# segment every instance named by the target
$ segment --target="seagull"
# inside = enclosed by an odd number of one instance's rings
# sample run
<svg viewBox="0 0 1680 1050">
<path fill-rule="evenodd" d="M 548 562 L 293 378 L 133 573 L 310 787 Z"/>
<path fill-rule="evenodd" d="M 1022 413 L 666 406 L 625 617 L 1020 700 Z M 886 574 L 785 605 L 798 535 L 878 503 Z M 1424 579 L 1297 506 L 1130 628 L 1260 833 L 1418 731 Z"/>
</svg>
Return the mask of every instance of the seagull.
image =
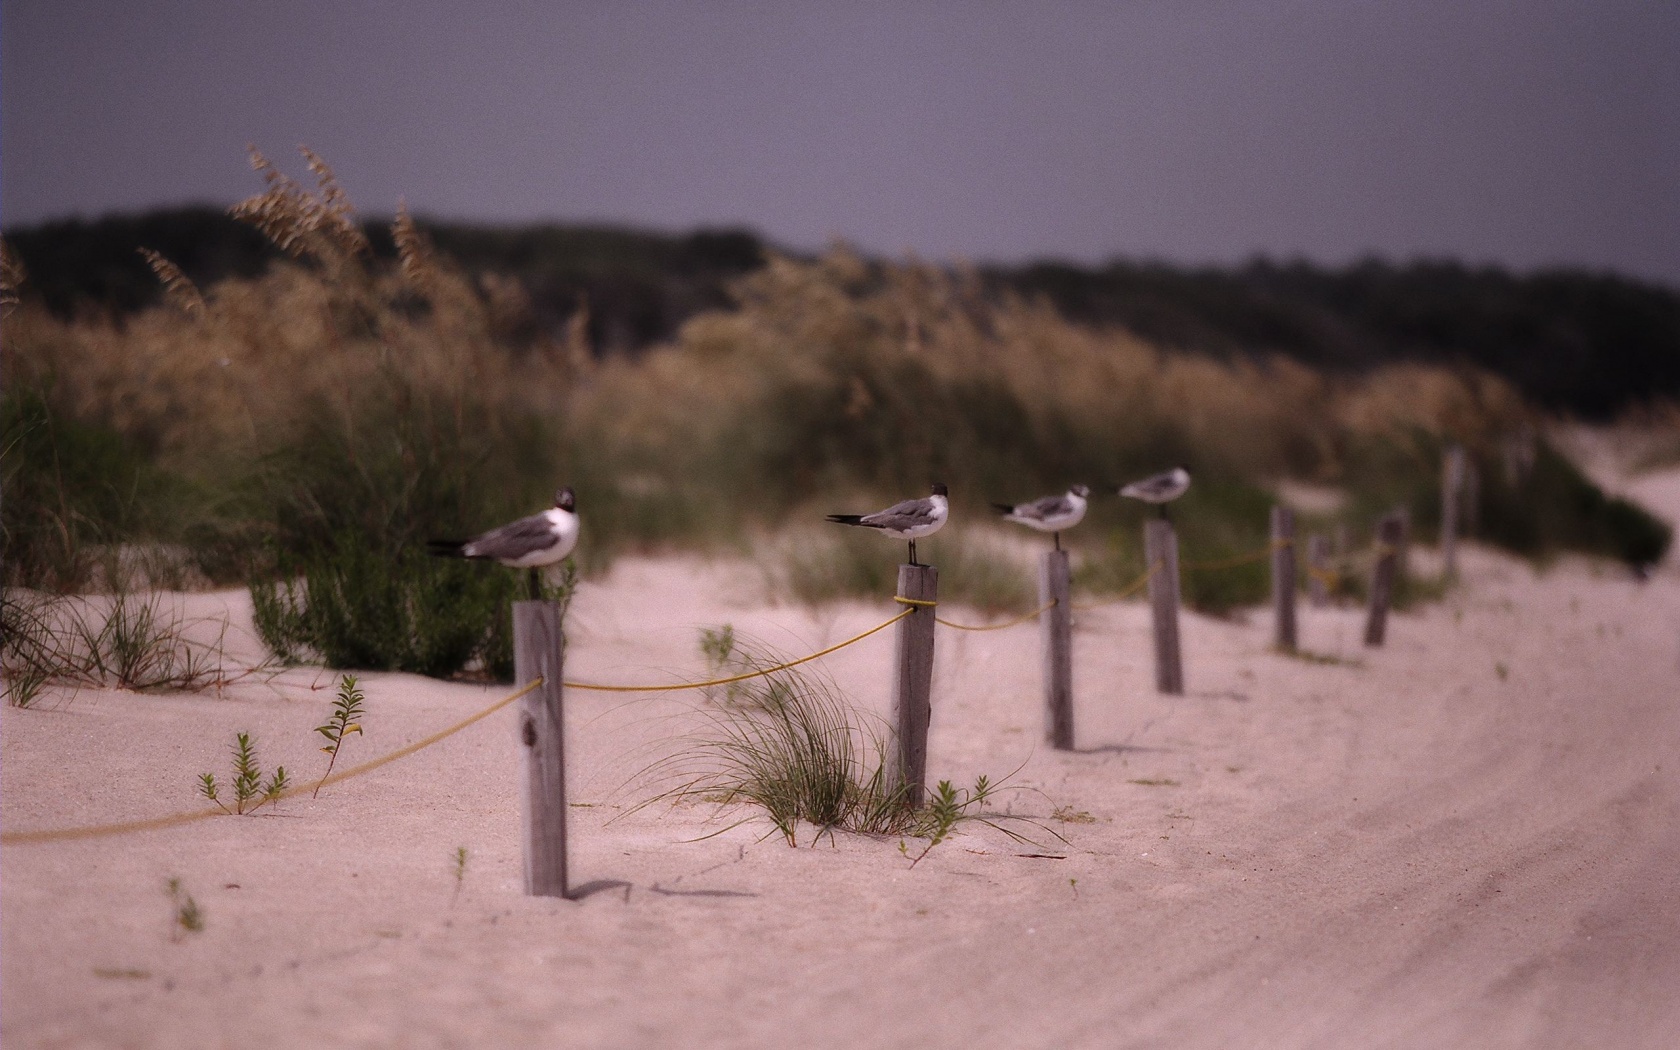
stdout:
<svg viewBox="0 0 1680 1050">
<path fill-rule="evenodd" d="M 1086 514 L 1089 489 L 1084 484 L 1074 484 L 1065 495 L 1043 497 L 1033 501 L 1016 505 L 992 504 L 1007 520 L 1044 532 L 1053 532 L 1055 539 L 1055 549 L 1060 550 L 1059 532 L 1077 525 Z"/>
<path fill-rule="evenodd" d="M 575 549 L 579 533 L 579 520 L 575 510 L 575 492 L 568 486 L 558 490 L 552 509 L 517 520 L 466 540 L 428 540 L 429 552 L 434 555 L 475 559 L 492 559 L 508 567 L 530 569 L 529 583 L 532 600 L 540 597 L 539 568 L 561 562 Z"/>
<path fill-rule="evenodd" d="M 878 529 L 888 536 L 909 540 L 909 564 L 917 566 L 915 540 L 938 531 L 946 521 L 949 513 L 947 487 L 941 483 L 934 483 L 930 497 L 902 501 L 884 510 L 865 515 L 831 514 L 826 517 L 829 522 Z"/>
<path fill-rule="evenodd" d="M 1158 505 L 1162 518 L 1166 517 L 1165 504 L 1182 496 L 1190 485 L 1190 476 L 1184 467 L 1180 466 L 1168 471 L 1126 485 L 1119 490 L 1119 495 Z"/>
</svg>

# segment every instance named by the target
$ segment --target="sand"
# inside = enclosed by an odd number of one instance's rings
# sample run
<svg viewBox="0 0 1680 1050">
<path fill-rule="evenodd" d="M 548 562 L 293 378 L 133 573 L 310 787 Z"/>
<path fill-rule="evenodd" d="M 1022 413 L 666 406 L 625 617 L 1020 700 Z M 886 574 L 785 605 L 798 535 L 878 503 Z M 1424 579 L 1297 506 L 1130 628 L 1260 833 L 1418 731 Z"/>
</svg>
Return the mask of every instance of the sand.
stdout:
<svg viewBox="0 0 1680 1050">
<path fill-rule="evenodd" d="M 1364 650 L 1358 609 L 1302 610 L 1302 644 L 1323 662 L 1269 653 L 1268 619 L 1185 621 L 1186 697 L 1154 695 L 1144 606 L 1134 603 L 1080 613 L 1075 639 L 1078 752 L 1043 745 L 1037 629 L 939 634 L 929 775 L 963 782 L 1015 773 L 999 803 L 1060 833 L 1032 847 L 969 824 L 912 868 L 895 840 L 841 835 L 793 850 L 744 810 L 701 804 L 633 808 L 655 790 L 635 772 L 676 746 L 699 699 L 568 692 L 573 883 L 598 887 L 580 902 L 522 895 L 514 715 L 507 710 L 415 756 L 263 814 L 100 840 L 5 847 L 0 856 L 0 1035 L 6 1047 L 1244 1047 L 1679 1047 L 1680 1033 L 1680 572 L 1668 566 L 1643 585 L 1614 568 L 1570 559 L 1543 572 L 1472 546 L 1464 553 L 1465 582 L 1441 603 L 1392 618 L 1387 648 Z M 33 710 L 0 710 L 0 814 L 8 831 L 122 820 L 197 808 L 196 775 L 224 769 L 233 733 L 252 731 L 263 763 L 319 775 L 326 761 L 311 730 L 329 714 L 332 675 L 299 670 L 219 696 L 55 692 Z M 623 561 L 604 581 L 584 585 L 570 619 L 569 676 L 594 681 L 665 681 L 702 674 L 697 628 L 724 623 L 795 654 L 839 640 L 892 614 L 886 601 L 813 612 L 768 604 L 756 576 L 740 565 L 671 558 Z M 345 761 L 369 759 L 479 710 L 506 690 L 391 674 L 367 674 L 366 735 L 346 742 Z M 885 707 L 892 639 L 885 632 L 824 662 L 841 686 L 866 706 Z M 1671 519 L 1680 516 L 1680 473 L 1626 486 Z M 193 612 L 249 624 L 245 598 L 234 592 L 181 598 Z M 173 877 L 203 910 L 202 932 L 174 932 Z"/>
</svg>

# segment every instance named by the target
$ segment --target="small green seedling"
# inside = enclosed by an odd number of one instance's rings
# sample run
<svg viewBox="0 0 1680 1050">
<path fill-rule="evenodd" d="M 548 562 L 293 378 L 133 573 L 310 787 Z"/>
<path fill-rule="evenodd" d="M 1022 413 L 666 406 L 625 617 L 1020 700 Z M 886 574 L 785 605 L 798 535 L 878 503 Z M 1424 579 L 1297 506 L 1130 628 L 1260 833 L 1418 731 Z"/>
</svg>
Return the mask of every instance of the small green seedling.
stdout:
<svg viewBox="0 0 1680 1050">
<path fill-rule="evenodd" d="M 750 655 L 738 649 L 736 636 L 732 624 L 725 623 L 720 628 L 700 628 L 699 648 L 706 662 L 709 674 L 714 677 L 730 676 L 751 669 L 752 663 Z M 733 703 L 750 692 L 751 688 L 747 683 L 734 682 L 721 686 L 707 686 L 701 691 L 709 700 Z"/>
<path fill-rule="evenodd" d="M 719 629 L 701 628 L 699 646 L 708 663 L 709 667 L 715 670 L 724 666 L 729 660 L 735 649 L 735 638 L 732 624 L 726 623 Z"/>
<path fill-rule="evenodd" d="M 183 889 L 180 878 L 171 878 L 168 883 L 168 888 L 175 910 L 171 930 L 171 941 L 179 941 L 185 933 L 196 933 L 204 930 L 204 915 L 194 898 Z"/>
<path fill-rule="evenodd" d="M 949 780 L 941 780 L 927 806 L 924 825 L 919 832 L 929 838 L 926 847 L 911 861 L 912 868 L 946 838 L 959 820 L 976 815 L 967 812 L 972 808 L 978 811 L 991 795 L 991 787 L 988 776 L 982 775 L 977 778 L 973 791 L 963 790 L 960 796 Z M 908 855 L 901 842 L 901 851 Z"/>
<path fill-rule="evenodd" d="M 291 782 L 283 766 L 278 766 L 265 784 L 258 764 L 254 744 L 249 733 L 237 733 L 233 749 L 234 777 L 233 783 L 234 805 L 231 809 L 220 797 L 220 787 L 212 773 L 200 774 L 199 793 L 231 814 L 245 814 L 253 812 L 266 803 L 277 802 Z"/>
<path fill-rule="evenodd" d="M 357 687 L 357 678 L 346 673 L 341 679 L 338 696 L 334 703 L 333 717 L 325 724 L 317 726 L 315 730 L 330 742 L 319 750 L 330 755 L 328 768 L 321 781 L 316 786 L 312 798 L 316 797 L 330 775 L 344 737 L 352 733 L 362 735 L 362 728 L 357 720 L 362 717 L 362 701 L 366 698 Z"/>
</svg>

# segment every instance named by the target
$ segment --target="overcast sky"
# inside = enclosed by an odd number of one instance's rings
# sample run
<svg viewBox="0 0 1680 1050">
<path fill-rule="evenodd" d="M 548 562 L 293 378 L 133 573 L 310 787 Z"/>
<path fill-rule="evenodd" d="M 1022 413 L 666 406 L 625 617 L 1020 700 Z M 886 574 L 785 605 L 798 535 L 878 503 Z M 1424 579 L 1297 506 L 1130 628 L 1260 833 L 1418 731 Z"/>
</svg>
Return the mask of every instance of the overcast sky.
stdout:
<svg viewBox="0 0 1680 1050">
<path fill-rule="evenodd" d="M 674 2 L 227 0 L 6 0 L 0 11 L 0 220 L 6 225 L 199 201 L 227 204 L 259 188 L 243 157 L 247 141 L 301 173 L 291 148 L 304 142 L 328 157 L 363 213 L 389 214 L 400 195 L 421 215 L 496 222 L 606 220 L 662 229 L 744 224 L 785 245 L 807 249 L 841 236 L 870 251 L 977 260 L 1153 258 L 1187 262 L 1237 262 L 1258 253 L 1339 263 L 1367 255 L 1452 257 L 1525 269 L 1554 264 L 1607 268 L 1680 286 L 1680 3 L 1312 0 L 1035 3 Z"/>
</svg>

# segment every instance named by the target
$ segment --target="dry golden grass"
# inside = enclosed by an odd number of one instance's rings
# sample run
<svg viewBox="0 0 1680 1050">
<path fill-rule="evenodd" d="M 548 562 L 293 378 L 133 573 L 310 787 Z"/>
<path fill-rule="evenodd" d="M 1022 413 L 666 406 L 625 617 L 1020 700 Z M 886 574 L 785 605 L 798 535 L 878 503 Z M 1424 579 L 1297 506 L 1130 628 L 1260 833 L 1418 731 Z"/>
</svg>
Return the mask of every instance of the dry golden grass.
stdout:
<svg viewBox="0 0 1680 1050">
<path fill-rule="evenodd" d="M 252 148 L 265 189 L 232 209 L 292 256 L 256 280 L 228 280 L 200 292 L 167 260 L 150 256 L 170 301 L 117 324 L 100 316 L 61 320 L 26 302 L 4 328 L 6 380 L 51 385 L 58 410 L 114 428 L 169 468 L 211 477 L 243 469 L 329 425 L 368 447 L 392 418 L 453 436 L 419 435 L 436 448 L 498 449 L 516 500 L 564 481 L 578 484 L 597 543 L 691 541 L 742 513 L 770 525 L 820 499 L 899 497 L 945 479 L 960 503 L 1029 498 L 1079 480 L 1094 484 L 1183 461 L 1211 476 L 1264 484 L 1284 477 L 1342 481 L 1361 439 L 1434 436 L 1488 444 L 1531 419 L 1510 387 L 1485 374 L 1412 365 L 1336 379 L 1283 359 L 1221 360 L 1164 351 L 1125 331 L 1072 325 L 1043 302 L 988 296 L 975 273 L 920 262 L 874 263 L 839 245 L 811 262 L 777 256 L 736 286 L 737 307 L 692 317 L 672 344 L 635 358 L 593 358 L 584 303 L 566 330 L 533 340 L 510 336 L 530 313 L 522 285 L 492 274 L 473 279 L 440 255 L 400 204 L 392 228 L 397 260 L 377 260 L 331 167 L 305 149 L 315 187 L 294 181 Z M 470 470 L 470 464 L 413 460 L 403 470 Z"/>
</svg>

